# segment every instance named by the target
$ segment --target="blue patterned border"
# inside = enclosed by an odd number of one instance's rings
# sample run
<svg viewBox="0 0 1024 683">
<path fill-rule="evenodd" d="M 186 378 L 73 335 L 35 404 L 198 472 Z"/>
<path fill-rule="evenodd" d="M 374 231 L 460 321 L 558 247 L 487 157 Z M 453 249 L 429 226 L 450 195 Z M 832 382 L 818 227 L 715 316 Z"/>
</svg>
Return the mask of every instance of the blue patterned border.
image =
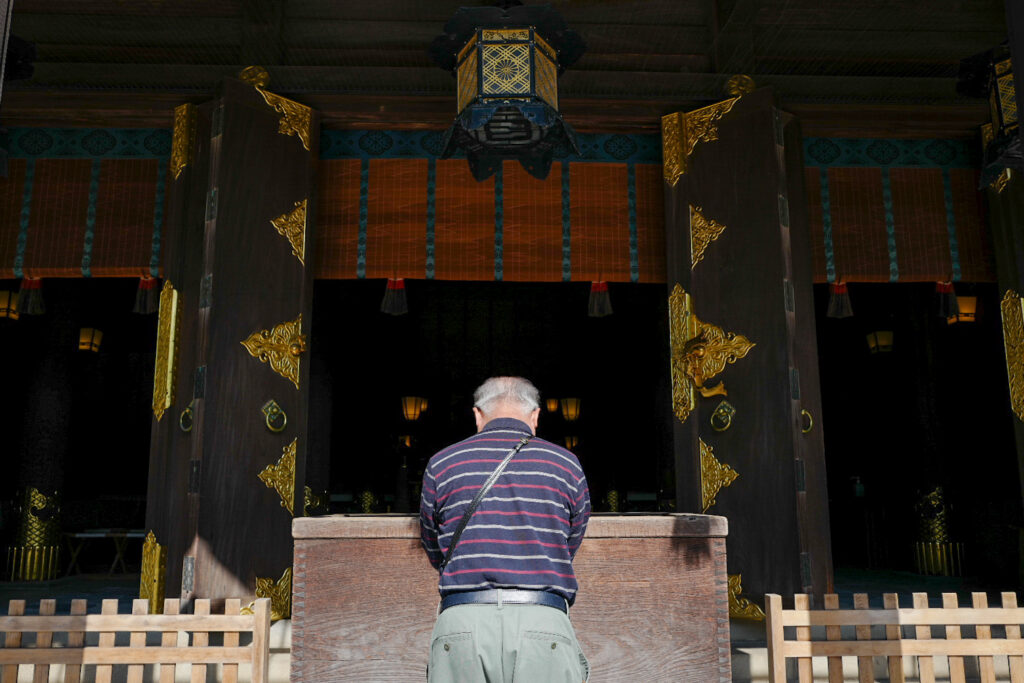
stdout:
<svg viewBox="0 0 1024 683">
<path fill-rule="evenodd" d="M 821 138 L 810 137 L 803 140 L 805 166 L 812 167 L 902 167 L 976 168 L 978 164 L 972 152 L 973 147 L 968 141 L 944 139 L 919 139 Z"/>
<path fill-rule="evenodd" d="M 81 266 L 82 275 L 87 278 L 91 277 L 91 258 L 94 239 L 96 212 L 100 180 L 101 163 L 99 158 L 92 159 L 91 176 L 86 219 L 86 225 Z"/>
<path fill-rule="evenodd" d="M 119 129 L 97 128 L 65 129 L 51 128 L 9 128 L 5 140 L 0 141 L 7 150 L 10 158 L 91 158 L 95 159 L 110 158 L 169 158 L 172 135 L 170 129 Z"/>
<path fill-rule="evenodd" d="M 361 131 L 322 130 L 321 134 L 320 159 L 367 158 L 439 158 L 442 151 L 443 131 L 385 131 L 381 130 Z M 584 134 L 576 134 L 581 154 L 570 153 L 569 148 L 557 148 L 554 155 L 556 161 L 624 162 L 628 163 L 661 164 L 661 144 L 660 135 Z"/>
</svg>

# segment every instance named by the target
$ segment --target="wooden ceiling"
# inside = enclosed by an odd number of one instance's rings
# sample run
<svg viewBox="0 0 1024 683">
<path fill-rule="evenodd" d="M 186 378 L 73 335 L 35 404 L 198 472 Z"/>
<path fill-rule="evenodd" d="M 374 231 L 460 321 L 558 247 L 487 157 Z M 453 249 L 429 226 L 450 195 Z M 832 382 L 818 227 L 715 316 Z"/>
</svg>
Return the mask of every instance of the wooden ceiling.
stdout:
<svg viewBox="0 0 1024 683">
<path fill-rule="evenodd" d="M 959 98 L 954 89 L 959 60 L 1001 43 L 1006 36 L 1003 0 L 554 0 L 554 4 L 587 44 L 587 53 L 559 80 L 564 115 L 580 130 L 656 130 L 660 114 L 722 99 L 725 79 L 742 72 L 775 89 L 784 105 L 800 113 L 808 124 L 835 132 L 865 126 L 879 134 L 962 134 L 985 119 L 985 103 Z M 15 0 L 11 33 L 35 44 L 38 52 L 32 79 L 6 84 L 0 116 L 6 125 L 168 125 L 174 103 L 209 98 L 222 78 L 251 63 L 265 66 L 273 77 L 270 88 L 321 109 L 326 124 L 335 127 L 444 127 L 454 116 L 454 80 L 429 60 L 427 47 L 459 5 L 482 4 L 461 0 L 227 0 Z"/>
</svg>

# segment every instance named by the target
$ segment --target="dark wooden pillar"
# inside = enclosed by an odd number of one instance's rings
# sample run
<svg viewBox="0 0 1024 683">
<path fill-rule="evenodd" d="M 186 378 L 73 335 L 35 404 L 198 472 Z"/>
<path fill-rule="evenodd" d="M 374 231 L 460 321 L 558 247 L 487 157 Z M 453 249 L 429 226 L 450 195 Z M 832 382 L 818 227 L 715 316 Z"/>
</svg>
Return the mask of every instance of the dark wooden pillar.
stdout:
<svg viewBox="0 0 1024 683">
<path fill-rule="evenodd" d="M 673 356 L 673 395 L 678 509 L 724 515 L 730 519 L 729 574 L 741 575 L 745 594 L 810 592 L 818 594 L 831 589 L 832 573 L 809 238 L 804 195 L 799 122 L 776 107 L 771 90 L 762 89 L 696 112 L 669 115 L 662 123 L 666 169 L 666 224 Z M 736 412 L 731 418 L 715 412 L 725 400 Z M 688 309 L 681 291 L 690 293 Z"/>
<path fill-rule="evenodd" d="M 175 143 L 169 177 L 168 247 L 160 323 L 164 322 L 173 287 L 179 309 L 175 397 L 153 428 L 147 519 L 159 542 L 168 546 L 168 594 L 196 597 L 253 599 L 258 579 L 265 579 L 263 591 L 277 583 L 274 609 L 285 610 L 276 598 L 290 596 L 291 516 L 303 515 L 310 359 L 305 343 L 311 324 L 314 198 L 319 116 L 308 108 L 279 97 L 261 87 L 228 78 L 217 100 L 176 111 Z M 156 385 L 162 387 L 161 361 L 158 356 Z"/>
</svg>

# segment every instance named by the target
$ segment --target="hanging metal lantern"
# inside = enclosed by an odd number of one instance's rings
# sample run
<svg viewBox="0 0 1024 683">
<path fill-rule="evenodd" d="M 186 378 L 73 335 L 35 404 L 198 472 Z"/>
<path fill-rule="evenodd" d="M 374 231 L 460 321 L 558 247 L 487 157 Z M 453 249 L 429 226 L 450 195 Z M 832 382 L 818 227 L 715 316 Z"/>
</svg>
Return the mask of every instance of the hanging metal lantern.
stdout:
<svg viewBox="0 0 1024 683">
<path fill-rule="evenodd" d="M 560 14 L 549 6 L 523 6 L 515 0 L 506 0 L 495 7 L 461 7 L 445 26 L 443 34 L 435 38 L 430 51 L 434 61 L 457 78 L 458 114 L 452 127 L 446 132 L 442 156 L 447 159 L 460 150 L 465 151 L 473 177 L 480 181 L 493 175 L 505 159 L 517 159 L 530 174 L 541 179 L 547 178 L 555 148 L 564 148 L 579 153 L 573 130 L 559 114 L 557 77 L 583 54 L 585 46 L 580 36 L 568 28 Z"/>
<path fill-rule="evenodd" d="M 988 98 L 991 116 L 990 128 L 982 133 L 984 150 L 979 189 L 994 184 L 1007 169 L 1024 170 L 1024 154 L 1022 150 L 1015 90 L 1013 66 L 1009 46 L 1005 43 L 990 50 L 961 61 L 957 89 L 960 94 Z"/>
</svg>

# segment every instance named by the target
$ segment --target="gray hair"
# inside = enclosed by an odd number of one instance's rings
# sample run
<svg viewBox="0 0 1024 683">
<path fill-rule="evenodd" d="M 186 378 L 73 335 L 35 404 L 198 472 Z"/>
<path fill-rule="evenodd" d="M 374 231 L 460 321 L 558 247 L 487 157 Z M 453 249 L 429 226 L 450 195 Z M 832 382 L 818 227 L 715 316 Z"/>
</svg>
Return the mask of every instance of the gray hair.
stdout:
<svg viewBox="0 0 1024 683">
<path fill-rule="evenodd" d="M 538 389 L 528 380 L 521 377 L 500 376 L 489 378 L 474 391 L 474 406 L 487 415 L 501 403 L 508 403 L 521 407 L 525 415 L 539 408 L 540 395 Z"/>
</svg>

